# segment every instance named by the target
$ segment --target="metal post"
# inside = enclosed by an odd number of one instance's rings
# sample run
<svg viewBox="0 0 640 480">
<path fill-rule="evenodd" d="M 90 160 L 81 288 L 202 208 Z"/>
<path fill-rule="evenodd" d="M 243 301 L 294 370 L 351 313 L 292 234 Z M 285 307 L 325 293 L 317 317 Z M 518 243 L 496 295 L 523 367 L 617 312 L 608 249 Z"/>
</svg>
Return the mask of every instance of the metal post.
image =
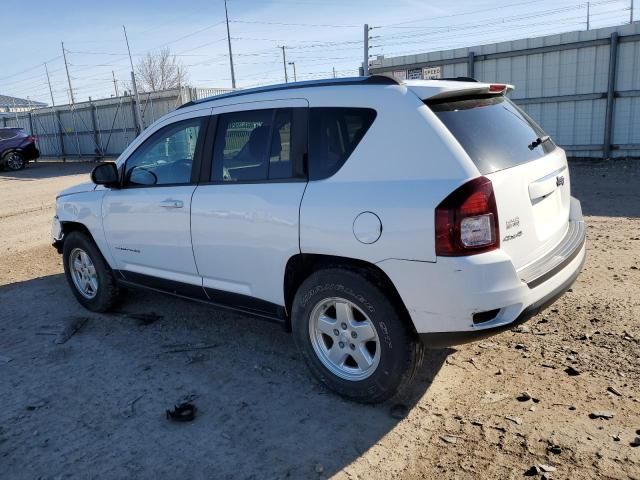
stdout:
<svg viewBox="0 0 640 480">
<path fill-rule="evenodd" d="M 118 97 L 119 95 L 118 91 L 117 80 L 116 80 L 114 71 L 112 69 L 112 74 L 114 86 L 115 96 Z"/>
<path fill-rule="evenodd" d="M 234 69 L 232 50 L 230 36 L 229 23 L 227 5 L 227 0 L 224 1 L 225 11 L 226 26 L 227 34 L 228 46 L 230 65 L 231 76 L 232 84 L 232 88 L 235 89 L 236 87 L 236 83 Z"/>
<path fill-rule="evenodd" d="M 634 0 L 630 0 L 630 23 L 633 23 L 634 21 Z"/>
<path fill-rule="evenodd" d="M 609 66 L 608 82 L 606 106 L 606 111 L 604 133 L 603 159 L 609 159 L 611 154 L 612 140 L 613 119 L 615 96 L 617 61 L 618 32 L 613 32 L 610 39 Z"/>
<path fill-rule="evenodd" d="M 15 112 L 16 127 L 18 128 L 20 127 L 19 123 L 18 114 L 16 106 L 15 99 L 13 101 L 14 114 Z"/>
<path fill-rule="evenodd" d="M 134 120 L 134 124 L 136 131 L 136 135 L 139 135 L 143 129 L 142 125 L 142 115 L 141 115 L 139 98 L 136 86 L 135 85 L 135 76 L 133 70 L 131 73 L 132 82 L 134 90 L 134 94 L 131 98 L 131 103 L 133 110 Z"/>
<path fill-rule="evenodd" d="M 587 2 L 587 13 L 586 30 L 589 31 L 590 29 L 590 2 Z"/>
<path fill-rule="evenodd" d="M 364 24 L 364 51 L 363 74 L 365 76 L 369 76 L 369 28 L 368 24 Z"/>
<path fill-rule="evenodd" d="M 63 56 L 65 65 L 67 80 L 68 80 L 69 94 L 71 104 L 74 104 L 74 96 L 70 78 L 68 64 L 66 56 L 66 53 L 63 42 L 61 42 Z"/>
<path fill-rule="evenodd" d="M 44 63 L 45 70 L 51 98 L 52 104 L 52 105 L 55 109 L 55 103 L 51 85 L 48 69 L 46 63 Z"/>
<path fill-rule="evenodd" d="M 136 120 L 137 125 L 136 129 L 138 134 L 143 130 L 143 124 L 140 103 L 137 86 L 135 78 L 134 69 L 131 52 L 129 44 L 125 25 L 123 25 L 123 29 L 128 51 L 130 62 L 131 68 L 131 72 L 132 86 L 134 91 L 135 99 L 135 104 L 137 105 L 137 109 L 134 110 L 134 116 Z"/>
<path fill-rule="evenodd" d="M 285 83 L 288 83 L 287 67 L 285 66 L 287 65 L 286 60 L 285 46 L 281 46 L 280 48 L 282 49 L 283 61 L 284 73 Z"/>
<path fill-rule="evenodd" d="M 294 80 L 294 82 L 297 82 L 297 78 L 296 71 L 295 62 L 288 62 L 288 64 L 293 66 Z"/>
<path fill-rule="evenodd" d="M 97 125 L 96 112 L 96 107 L 93 103 L 91 97 L 89 97 L 89 103 L 91 114 L 91 120 L 95 146 L 96 144 L 96 152 L 99 157 L 103 156 L 102 148 L 100 144 L 100 138 L 98 129 Z"/>
<path fill-rule="evenodd" d="M 134 123 L 134 127 L 136 131 L 137 136 L 140 132 L 139 126 L 137 122 L 136 113 L 137 111 L 135 99 L 133 96 L 130 96 L 131 102 L 131 106 L 133 115 Z M 124 127 L 124 121 L 123 123 L 123 129 Z"/>
<path fill-rule="evenodd" d="M 334 66 L 332 70 L 333 72 L 333 76 L 334 80 L 336 77 L 336 73 L 335 68 Z"/>
<path fill-rule="evenodd" d="M 60 112 L 56 109 L 54 109 L 54 116 L 56 120 L 58 127 L 58 134 L 60 146 L 61 156 L 65 159 L 62 161 L 66 161 L 66 154 L 64 144 L 64 134 L 62 125 L 61 121 Z"/>
<path fill-rule="evenodd" d="M 467 76 L 471 78 L 475 78 L 475 53 L 471 50 L 468 55 L 467 66 Z"/>
</svg>

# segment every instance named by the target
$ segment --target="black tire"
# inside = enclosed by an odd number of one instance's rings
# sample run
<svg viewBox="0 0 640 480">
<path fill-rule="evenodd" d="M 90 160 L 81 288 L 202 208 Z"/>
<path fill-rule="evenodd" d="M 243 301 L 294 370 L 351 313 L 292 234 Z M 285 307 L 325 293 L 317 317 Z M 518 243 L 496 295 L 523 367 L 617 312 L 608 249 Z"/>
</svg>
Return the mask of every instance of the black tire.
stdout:
<svg viewBox="0 0 640 480">
<path fill-rule="evenodd" d="M 120 298 L 120 290 L 115 279 L 113 272 L 105 260 L 98 248 L 88 234 L 77 231 L 68 234 L 64 240 L 63 253 L 63 262 L 65 275 L 73 293 L 79 303 L 89 310 L 96 312 L 105 312 L 111 310 L 118 302 Z M 73 274 L 71 270 L 70 259 L 73 252 L 80 250 L 87 254 L 94 266 L 97 277 L 97 290 L 92 298 L 89 298 L 82 293 L 76 285 L 73 278 Z"/>
<path fill-rule="evenodd" d="M 27 163 L 23 156 L 20 152 L 7 152 L 3 157 L 2 163 L 7 170 L 12 171 L 17 171 L 21 170 L 25 168 Z"/>
<path fill-rule="evenodd" d="M 305 280 L 299 288 L 294 299 L 292 310 L 292 328 L 295 342 L 311 372 L 317 379 L 330 389 L 347 398 L 362 403 L 379 403 L 403 392 L 410 383 L 423 358 L 423 348 L 421 343 L 416 340 L 392 303 L 378 287 L 361 275 L 353 271 L 340 268 L 332 268 L 315 272 Z M 316 352 L 309 327 L 314 310 L 321 302 L 334 297 L 347 300 L 367 315 L 374 326 L 379 339 L 380 350 L 379 363 L 368 377 L 361 380 L 351 380 L 342 378 L 327 368 Z"/>
</svg>

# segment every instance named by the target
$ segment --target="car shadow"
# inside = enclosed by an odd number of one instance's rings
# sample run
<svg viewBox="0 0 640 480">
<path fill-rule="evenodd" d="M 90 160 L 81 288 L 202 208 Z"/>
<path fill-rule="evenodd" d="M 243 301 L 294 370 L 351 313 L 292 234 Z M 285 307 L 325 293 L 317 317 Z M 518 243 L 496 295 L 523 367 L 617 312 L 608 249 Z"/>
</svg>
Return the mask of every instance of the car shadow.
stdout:
<svg viewBox="0 0 640 480">
<path fill-rule="evenodd" d="M 373 406 L 353 403 L 332 394 L 310 377 L 291 339 L 279 326 L 199 304 L 146 291 L 131 291 L 115 313 L 97 314 L 82 309 L 73 297 L 62 274 L 0 286 L 0 369 L 4 381 L 0 382 L 0 457 L 6 469 L 32 477 L 57 475 L 125 477 L 290 478 L 328 477 L 354 462 L 403 421 L 390 415 L 394 402 Z M 446 350 L 427 351 L 424 365 L 410 391 L 401 400 L 409 412 L 424 396 L 450 351 Z M 186 398 L 198 407 L 194 422 L 176 423 L 166 420 L 165 411 Z"/>
<path fill-rule="evenodd" d="M 19 180 L 35 180 L 49 178 L 56 178 L 73 175 L 85 174 L 89 174 L 98 163 L 94 161 L 72 161 L 68 162 L 56 161 L 40 161 L 36 162 L 31 162 L 22 170 L 14 172 L 6 170 L 0 170 L 0 180 L 4 179 Z M 89 181 L 88 175 L 86 180 Z"/>
</svg>

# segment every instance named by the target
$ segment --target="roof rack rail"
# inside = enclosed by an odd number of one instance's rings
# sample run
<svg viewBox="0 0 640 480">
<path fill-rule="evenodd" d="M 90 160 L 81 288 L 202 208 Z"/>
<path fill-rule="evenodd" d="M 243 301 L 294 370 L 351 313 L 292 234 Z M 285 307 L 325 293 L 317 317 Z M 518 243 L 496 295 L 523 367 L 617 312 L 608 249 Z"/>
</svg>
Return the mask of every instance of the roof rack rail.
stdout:
<svg viewBox="0 0 640 480">
<path fill-rule="evenodd" d="M 358 85 L 398 85 L 399 83 L 396 79 L 383 75 L 374 75 L 365 77 L 347 77 L 336 79 L 327 79 L 304 81 L 282 84 L 278 84 L 239 90 L 188 102 L 177 108 L 180 109 L 199 104 L 214 100 L 230 98 L 258 93 L 314 87 L 325 86 Z"/>
</svg>

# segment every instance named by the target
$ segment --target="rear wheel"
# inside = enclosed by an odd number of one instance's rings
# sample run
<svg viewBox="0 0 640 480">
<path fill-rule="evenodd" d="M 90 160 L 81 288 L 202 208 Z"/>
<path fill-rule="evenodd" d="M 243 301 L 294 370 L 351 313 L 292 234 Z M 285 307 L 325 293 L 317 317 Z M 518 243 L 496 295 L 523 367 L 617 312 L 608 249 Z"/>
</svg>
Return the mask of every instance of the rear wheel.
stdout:
<svg viewBox="0 0 640 480">
<path fill-rule="evenodd" d="M 300 287 L 295 297 L 292 312 L 293 333 L 296 343 L 313 375 L 329 388 L 350 399 L 365 403 L 377 403 L 389 398 L 409 384 L 422 359 L 422 346 L 414 338 L 392 304 L 378 287 L 357 273 L 344 269 L 327 269 L 312 274 Z"/>
<path fill-rule="evenodd" d="M 119 300 L 120 292 L 113 273 L 95 244 L 89 236 L 81 232 L 70 232 L 64 241 L 63 254 L 63 262 L 65 275 L 75 297 L 87 309 L 97 312 L 104 312 L 110 310 Z"/>
<path fill-rule="evenodd" d="M 11 171 L 16 171 L 24 169 L 26 165 L 26 162 L 23 157 L 19 152 L 8 152 L 4 157 L 3 162 L 7 169 Z"/>
</svg>

